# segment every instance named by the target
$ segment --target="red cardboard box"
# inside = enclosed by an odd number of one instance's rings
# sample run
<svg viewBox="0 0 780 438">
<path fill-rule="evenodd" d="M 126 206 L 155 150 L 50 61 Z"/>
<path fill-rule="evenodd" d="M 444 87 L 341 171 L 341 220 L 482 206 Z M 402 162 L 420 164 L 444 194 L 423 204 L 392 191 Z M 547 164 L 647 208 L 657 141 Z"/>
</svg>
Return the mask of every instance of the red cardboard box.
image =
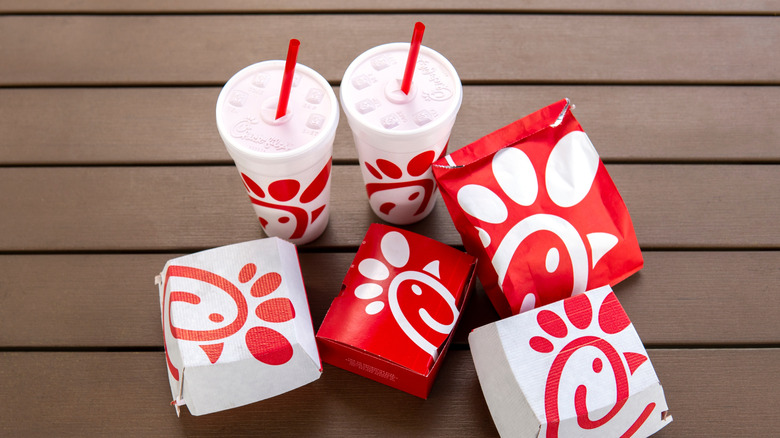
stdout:
<svg viewBox="0 0 780 438">
<path fill-rule="evenodd" d="M 322 361 L 426 399 L 450 341 L 467 296 L 473 285 L 476 261 L 474 257 L 421 235 L 384 225 L 372 224 L 343 282 L 341 293 L 334 300 L 317 334 L 317 339 Z"/>
</svg>

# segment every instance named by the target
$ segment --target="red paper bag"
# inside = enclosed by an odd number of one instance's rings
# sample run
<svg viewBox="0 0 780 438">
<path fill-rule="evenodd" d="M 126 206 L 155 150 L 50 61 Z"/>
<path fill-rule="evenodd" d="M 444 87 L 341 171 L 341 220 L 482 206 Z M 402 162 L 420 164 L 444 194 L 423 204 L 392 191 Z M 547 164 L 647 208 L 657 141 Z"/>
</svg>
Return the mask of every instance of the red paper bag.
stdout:
<svg viewBox="0 0 780 438">
<path fill-rule="evenodd" d="M 492 303 L 502 318 L 607 285 L 614 285 L 642 268 L 643 261 L 628 212 L 622 199 L 588 137 L 572 114 L 569 99 L 564 99 L 492 133 L 434 163 L 433 171 L 450 214 L 468 252 L 478 257 L 478 275 Z"/>
</svg>

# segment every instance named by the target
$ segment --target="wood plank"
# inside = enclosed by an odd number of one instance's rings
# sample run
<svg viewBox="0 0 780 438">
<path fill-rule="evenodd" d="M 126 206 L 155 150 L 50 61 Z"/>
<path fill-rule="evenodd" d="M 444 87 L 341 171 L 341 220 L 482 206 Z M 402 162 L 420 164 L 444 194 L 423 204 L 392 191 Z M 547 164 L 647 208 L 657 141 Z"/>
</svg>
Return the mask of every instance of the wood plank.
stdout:
<svg viewBox="0 0 780 438">
<path fill-rule="evenodd" d="M 7 436 L 174 436 L 250 436 L 260 431 L 272 436 L 497 436 L 480 388 L 469 351 L 449 351 L 428 401 L 423 400 L 326 364 L 322 377 L 313 383 L 271 399 L 239 408 L 199 417 L 192 417 L 185 411 L 179 420 L 169 405 L 170 395 L 162 352 L 130 353 L 0 353 L 0 395 L 4 401 L 5 413 L 0 419 L 0 432 Z M 659 349 L 648 351 L 664 388 L 674 421 L 655 436 L 773 436 L 780 427 L 780 414 L 773 403 L 775 395 L 780 389 L 780 380 L 771 377 L 780 374 L 780 349 L 671 350 Z M 43 410 L 47 421 L 40 421 Z"/>
<path fill-rule="evenodd" d="M 515 120 L 563 97 L 569 97 L 576 106 L 575 113 L 606 162 L 728 161 L 779 162 L 780 158 L 777 140 L 780 136 L 780 124 L 771 122 L 771 115 L 780 113 L 780 87 L 620 86 L 465 86 L 464 101 L 450 141 L 450 149 L 455 150 Z M 64 164 L 119 164 L 232 163 L 215 128 L 214 109 L 219 87 L 200 88 L 62 88 L 0 89 L 0 163 L 9 165 Z M 341 117 L 334 147 L 334 158 L 342 162 L 358 162 L 347 118 Z"/>
<path fill-rule="evenodd" d="M 234 166 L 161 167 L 7 168 L 0 172 L 0 230 L 0 251 L 35 251 L 124 250 L 189 251 L 262 237 L 261 231 Z M 762 248 L 777 249 L 780 245 L 780 229 L 775 225 L 780 209 L 780 174 L 776 165 L 631 165 L 614 164 L 607 167 L 629 208 L 640 244 L 645 248 Z M 333 187 L 330 224 L 323 235 L 309 246 L 314 248 L 357 247 L 368 224 L 379 220 L 369 209 L 358 166 L 334 166 Z M 431 216 L 407 228 L 455 246 L 461 242 L 442 201 L 437 203 Z"/>
<path fill-rule="evenodd" d="M 407 41 L 415 20 L 427 23 L 426 43 L 449 58 L 464 81 L 532 83 L 729 83 L 778 84 L 780 59 L 774 43 L 780 39 L 780 27 L 772 17 L 558 15 L 487 14 L 483 15 L 359 15 L 293 15 L 215 16 L 202 15 L 180 16 L 0 16 L 0 60 L 0 85 L 155 84 L 221 84 L 241 68 L 259 60 L 283 58 L 288 39 L 295 37 L 303 42 L 298 61 L 313 68 L 336 84 L 349 63 L 359 54 L 372 46 L 395 41 Z M 334 27 L 351 31 L 333 32 Z"/>
<path fill-rule="evenodd" d="M 82 0 L 63 2 L 55 0 L 5 0 L 0 6 L 1 13 L 185 13 L 220 13 L 237 12 L 252 13 L 318 11 L 457 11 L 534 12 L 583 13 L 684 13 L 707 14 L 775 14 L 780 11 L 780 3 L 774 0 L 747 0 L 736 2 L 726 0 L 694 1 L 655 0 L 649 1 L 604 0 L 584 2 L 569 0 L 528 0 L 521 3 L 509 0 L 495 0 L 476 2 L 465 0 L 452 0 L 422 4 L 413 0 L 397 0 L 391 3 L 379 3 L 362 0 L 321 0 L 315 3 L 299 0 L 264 1 L 261 5 L 251 0 L 192 0 L 185 2 L 174 0 L 138 0 L 131 2 L 96 0 Z"/>
<path fill-rule="evenodd" d="M 167 261 L 179 254 L 133 254 L 77 255 L 0 255 L 0 348 L 125 347 L 162 347 L 159 298 L 153 279 Z M 644 342 L 649 345 L 692 345 L 780 344 L 780 296 L 776 292 L 776 285 L 780 283 L 780 252 L 685 252 L 645 251 L 645 269 L 614 288 L 616 293 Z M 354 252 L 342 253 L 300 253 L 300 260 L 314 326 L 318 328 L 340 286 L 354 256 Z M 472 329 L 494 321 L 498 317 L 479 286 L 468 303 L 456 335 L 455 343 L 463 345 Z"/>
</svg>

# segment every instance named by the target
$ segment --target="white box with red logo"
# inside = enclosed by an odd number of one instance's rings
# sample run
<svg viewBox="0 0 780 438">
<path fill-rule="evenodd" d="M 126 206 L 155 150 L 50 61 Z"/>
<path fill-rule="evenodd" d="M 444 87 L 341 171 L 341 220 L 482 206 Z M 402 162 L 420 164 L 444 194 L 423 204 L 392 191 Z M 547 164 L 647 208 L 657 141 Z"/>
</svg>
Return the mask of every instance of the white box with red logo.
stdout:
<svg viewBox="0 0 780 438">
<path fill-rule="evenodd" d="M 525 437 L 647 437 L 672 421 L 661 386 L 639 336 L 608 285 L 476 329 L 469 335 L 469 344 L 481 386 L 496 427 L 502 436 Z"/>
<path fill-rule="evenodd" d="M 156 279 L 160 294 L 164 340 L 170 386 L 176 409 L 185 404 L 192 415 L 201 415 L 248 404 L 283 393 L 318 379 L 322 370 L 295 245 L 277 238 L 268 238 L 216 248 L 170 260 Z"/>
</svg>

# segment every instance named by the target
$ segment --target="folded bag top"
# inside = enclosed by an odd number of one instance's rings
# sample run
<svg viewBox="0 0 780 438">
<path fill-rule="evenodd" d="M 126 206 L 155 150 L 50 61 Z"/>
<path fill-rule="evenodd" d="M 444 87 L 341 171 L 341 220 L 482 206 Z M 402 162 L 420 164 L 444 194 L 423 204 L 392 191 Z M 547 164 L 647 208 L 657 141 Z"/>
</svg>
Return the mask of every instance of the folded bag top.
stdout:
<svg viewBox="0 0 780 438">
<path fill-rule="evenodd" d="M 643 260 L 628 211 L 619 193 L 591 142 L 571 112 L 572 106 L 567 98 L 512 123 L 436 161 L 433 166 L 433 171 L 450 214 L 468 252 L 479 258 L 478 275 L 493 305 L 503 318 L 605 285 L 614 285 L 642 268 Z"/>
</svg>

